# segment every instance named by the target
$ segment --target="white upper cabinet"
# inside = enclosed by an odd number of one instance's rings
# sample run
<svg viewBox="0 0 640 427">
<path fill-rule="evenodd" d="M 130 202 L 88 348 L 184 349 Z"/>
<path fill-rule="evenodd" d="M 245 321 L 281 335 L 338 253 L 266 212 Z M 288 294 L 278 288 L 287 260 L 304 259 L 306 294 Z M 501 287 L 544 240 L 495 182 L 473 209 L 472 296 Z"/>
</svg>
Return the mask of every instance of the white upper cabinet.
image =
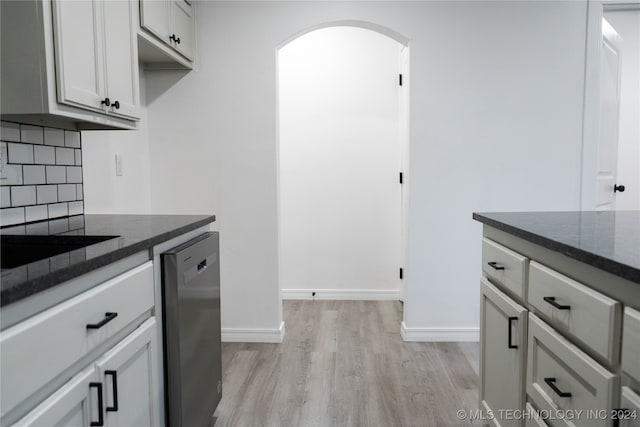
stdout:
<svg viewBox="0 0 640 427">
<path fill-rule="evenodd" d="M 95 2 L 79 2 L 55 1 L 53 11 L 55 54 L 57 72 L 58 102 L 80 107 L 101 110 L 101 102 L 105 97 L 105 80 L 103 62 L 101 52 L 103 44 L 103 31 L 100 9 L 102 4 Z"/>
<path fill-rule="evenodd" d="M 106 79 L 106 88 L 107 96 L 111 98 L 111 104 L 109 113 L 136 119 L 140 117 L 140 100 L 138 66 L 137 35 L 137 15 L 134 2 L 114 1 L 104 1 L 104 19 Z"/>
<path fill-rule="evenodd" d="M 64 1 L 55 0 L 54 5 L 54 30 L 55 52 L 58 80 L 58 98 L 60 102 L 85 107 L 106 113 L 134 119 L 138 119 L 140 110 L 135 17 L 135 10 L 130 2 L 118 1 Z"/>
<path fill-rule="evenodd" d="M 140 113 L 137 36 L 138 24 L 137 2 L 97 0 L 86 1 L 39 0 L 18 2 L 0 2 L 1 30 L 1 54 L 2 94 L 0 110 L 5 120 L 71 129 L 135 129 Z"/>
<path fill-rule="evenodd" d="M 172 39 L 174 47 L 182 54 L 186 57 L 191 60 L 193 59 L 193 24 L 194 20 L 193 13 L 193 7 L 184 0 L 173 0 L 171 3 L 171 21 Z"/>
<path fill-rule="evenodd" d="M 194 10 L 193 5 L 184 0 L 140 0 L 140 30 L 138 34 L 140 45 L 140 57 L 149 68 L 193 68 L 195 27 Z"/>
</svg>

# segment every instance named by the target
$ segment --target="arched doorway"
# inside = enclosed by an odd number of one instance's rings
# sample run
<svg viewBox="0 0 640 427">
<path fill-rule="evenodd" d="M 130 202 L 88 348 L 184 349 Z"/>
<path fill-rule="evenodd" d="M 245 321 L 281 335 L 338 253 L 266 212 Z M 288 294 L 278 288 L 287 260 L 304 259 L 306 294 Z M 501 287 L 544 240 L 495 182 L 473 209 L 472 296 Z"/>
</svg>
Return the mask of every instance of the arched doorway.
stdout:
<svg viewBox="0 0 640 427">
<path fill-rule="evenodd" d="M 402 299 L 403 290 L 400 269 L 404 266 L 406 223 L 404 219 L 407 189 L 408 48 L 406 40 L 390 31 L 368 23 L 340 22 L 314 29 L 289 41 L 278 49 L 278 108 L 279 238 L 280 280 L 283 299 Z"/>
</svg>

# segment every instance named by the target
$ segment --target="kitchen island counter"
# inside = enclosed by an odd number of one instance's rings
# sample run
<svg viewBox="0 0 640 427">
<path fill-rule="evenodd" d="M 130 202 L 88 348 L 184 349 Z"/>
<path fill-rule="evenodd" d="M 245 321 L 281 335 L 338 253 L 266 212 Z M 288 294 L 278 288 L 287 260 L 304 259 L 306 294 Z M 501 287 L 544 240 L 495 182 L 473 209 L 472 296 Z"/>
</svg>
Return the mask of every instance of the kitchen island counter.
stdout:
<svg viewBox="0 0 640 427">
<path fill-rule="evenodd" d="M 472 218 L 486 225 L 541 246 L 640 285 L 640 211 L 603 211 L 597 212 L 585 211 L 583 212 L 526 212 L 474 213 Z"/>
<path fill-rule="evenodd" d="M 10 235 L 49 236 L 118 236 L 112 239 L 13 268 L 2 269 L 0 305 L 5 306 L 48 289 L 137 253 L 148 251 L 150 260 L 153 247 L 176 237 L 205 226 L 215 221 L 215 216 L 211 215 L 80 215 L 5 228 L 0 231 L 0 236 Z"/>
</svg>

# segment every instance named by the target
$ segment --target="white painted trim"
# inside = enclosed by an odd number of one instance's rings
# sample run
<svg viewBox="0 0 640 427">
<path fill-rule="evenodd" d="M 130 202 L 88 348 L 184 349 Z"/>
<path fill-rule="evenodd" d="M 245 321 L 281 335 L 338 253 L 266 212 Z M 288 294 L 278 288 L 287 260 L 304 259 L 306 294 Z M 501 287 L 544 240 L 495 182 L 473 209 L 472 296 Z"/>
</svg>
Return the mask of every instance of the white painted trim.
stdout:
<svg viewBox="0 0 640 427">
<path fill-rule="evenodd" d="M 400 290 L 384 290 L 362 289 L 329 289 L 321 290 L 299 289 L 282 289 L 282 299 L 285 300 L 370 300 L 400 300 Z M 312 292 L 316 293 L 315 297 L 312 296 Z"/>
<path fill-rule="evenodd" d="M 232 328 L 222 328 L 221 337 L 222 342 L 243 342 L 266 343 L 282 343 L 285 335 L 285 325 L 283 320 L 279 329 L 254 329 Z"/>
<path fill-rule="evenodd" d="M 401 323 L 401 335 L 404 342 L 479 342 L 479 328 L 439 327 L 435 328 L 431 327 L 425 328 L 408 328 L 403 320 Z"/>
</svg>

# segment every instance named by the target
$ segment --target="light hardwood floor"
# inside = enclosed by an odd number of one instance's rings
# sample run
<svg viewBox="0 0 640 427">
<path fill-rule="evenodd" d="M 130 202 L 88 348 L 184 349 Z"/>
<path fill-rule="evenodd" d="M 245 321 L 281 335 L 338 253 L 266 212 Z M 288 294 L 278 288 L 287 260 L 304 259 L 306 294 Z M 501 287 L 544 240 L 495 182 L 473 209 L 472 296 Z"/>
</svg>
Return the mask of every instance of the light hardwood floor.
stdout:
<svg viewBox="0 0 640 427">
<path fill-rule="evenodd" d="M 478 409 L 478 345 L 474 343 L 404 343 L 399 333 L 403 305 L 396 301 L 284 301 L 286 334 L 283 344 L 223 343 L 223 397 L 214 416 L 215 426 L 332 426 L 469 426 L 469 422 L 456 419 L 456 410 Z"/>
</svg>

